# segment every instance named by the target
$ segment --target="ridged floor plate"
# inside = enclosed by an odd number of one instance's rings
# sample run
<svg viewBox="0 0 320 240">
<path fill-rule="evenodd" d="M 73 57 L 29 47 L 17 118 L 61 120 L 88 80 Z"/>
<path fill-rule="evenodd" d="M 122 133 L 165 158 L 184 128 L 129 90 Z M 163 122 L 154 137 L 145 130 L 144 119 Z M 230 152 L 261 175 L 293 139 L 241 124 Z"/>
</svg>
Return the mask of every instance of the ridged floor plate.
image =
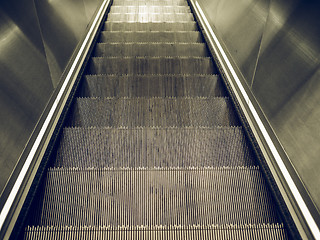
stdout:
<svg viewBox="0 0 320 240">
<path fill-rule="evenodd" d="M 224 225 L 202 226 L 188 226 L 184 227 L 180 226 L 151 226 L 123 227 L 85 227 L 60 227 L 54 226 L 46 227 L 42 226 L 34 227 L 29 227 L 26 229 L 25 240 L 36 239 L 49 239 L 47 240 L 72 239 L 104 240 L 111 239 L 136 239 L 151 240 L 155 239 L 162 240 L 173 240 L 171 239 L 183 240 L 187 239 L 198 240 L 208 239 L 225 240 L 235 239 L 244 240 L 252 239 L 281 240 L 288 240 L 286 232 L 282 224 L 258 224 L 256 225 Z"/>
<path fill-rule="evenodd" d="M 55 167 L 196 167 L 219 166 L 252 166 L 256 165 L 253 153 L 246 139 L 243 131 L 241 127 L 218 127 L 214 128 L 139 128 L 135 129 L 117 128 L 65 128 L 63 132 L 55 163 Z"/>
<path fill-rule="evenodd" d="M 209 53 L 204 43 L 151 43 L 98 43 L 92 56 L 99 57 L 103 57 L 131 56 L 136 56 L 140 57 L 149 56 L 164 56 L 162 57 L 171 56 L 179 56 L 208 57 Z"/>
<path fill-rule="evenodd" d="M 183 0 L 160 0 L 162 1 L 154 0 L 147 1 L 143 0 L 117 0 L 113 1 L 113 6 L 188 6 L 188 5 L 187 1 Z"/>
<path fill-rule="evenodd" d="M 216 74 L 218 70 L 209 57 L 121 57 L 93 57 L 88 65 L 88 72 L 91 74 L 116 74 L 120 75 L 139 74 Z"/>
<path fill-rule="evenodd" d="M 121 76 L 113 75 L 88 75 L 84 77 L 82 86 L 80 92 L 80 97 L 216 97 L 227 96 L 221 79 L 216 75 L 125 75 Z"/>
<path fill-rule="evenodd" d="M 88 127 L 92 126 L 119 127 L 170 127 L 201 127 L 224 126 L 238 126 L 237 118 L 232 107 L 231 103 L 228 98 L 78 98 L 75 107 L 71 126 L 75 126 Z"/>
<path fill-rule="evenodd" d="M 171 13 L 190 13 L 191 11 L 189 7 L 187 6 L 111 6 L 110 13 L 124 13 L 122 14 L 131 13 L 146 13 L 144 14 L 153 13 L 158 13 L 162 14 Z"/>
<path fill-rule="evenodd" d="M 36 225 L 53 226 L 57 225 L 62 226 L 101 226 L 172 225 L 182 225 L 242 224 L 251 224 L 274 223 L 278 222 L 271 196 L 267 189 L 262 175 L 257 167 L 224 167 L 220 168 L 180 168 L 146 169 L 67 169 L 63 168 L 49 169 L 47 179 L 41 216 L 41 221 Z"/>
<path fill-rule="evenodd" d="M 157 31 L 140 31 L 136 32 L 132 31 L 123 31 L 121 32 L 114 31 L 110 32 L 102 32 L 98 42 L 111 43 L 140 43 L 144 42 L 153 43 L 165 42 L 170 43 L 197 43 L 195 42 L 201 43 L 203 42 L 202 37 L 200 33 L 195 31 L 183 31 L 177 32 L 167 31 L 163 32 Z"/>
<path fill-rule="evenodd" d="M 185 22 L 163 23 L 132 23 L 110 22 L 106 22 L 103 29 L 105 31 L 135 31 L 133 32 L 142 31 L 174 31 L 172 32 L 179 31 L 194 31 L 198 30 L 196 22 Z"/>
<path fill-rule="evenodd" d="M 107 19 L 107 21 L 112 22 L 166 22 L 187 21 L 194 21 L 193 15 L 190 13 L 162 13 L 164 14 L 156 13 L 109 13 Z"/>
</svg>

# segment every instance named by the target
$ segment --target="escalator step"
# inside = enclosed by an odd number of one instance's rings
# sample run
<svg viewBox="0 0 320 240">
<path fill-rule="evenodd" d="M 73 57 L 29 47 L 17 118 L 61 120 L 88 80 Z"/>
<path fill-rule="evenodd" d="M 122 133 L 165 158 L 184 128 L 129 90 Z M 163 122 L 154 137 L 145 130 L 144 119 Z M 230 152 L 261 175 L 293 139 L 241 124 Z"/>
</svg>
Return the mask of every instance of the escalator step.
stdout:
<svg viewBox="0 0 320 240">
<path fill-rule="evenodd" d="M 189 13 L 191 12 L 190 7 L 186 6 L 111 6 L 110 13 L 120 13 L 124 14 L 129 13 L 158 13 L 162 14 L 171 13 Z"/>
<path fill-rule="evenodd" d="M 227 96 L 221 79 L 216 75 L 124 75 L 120 76 L 114 75 L 86 75 L 83 80 L 83 84 L 79 92 L 81 97 L 212 97 L 216 96 L 218 97 Z"/>
<path fill-rule="evenodd" d="M 188 21 L 194 21 L 193 15 L 190 13 L 173 13 L 175 14 L 170 13 L 166 13 L 162 14 L 158 13 L 109 13 L 108 16 L 107 21 L 114 22 L 163 22 Z"/>
<path fill-rule="evenodd" d="M 117 0 L 113 1 L 113 6 L 188 6 L 188 5 L 187 1 L 183 0 L 160 0 L 162 1 L 154 0 L 147 1 L 145 0 Z"/>
<path fill-rule="evenodd" d="M 103 29 L 105 31 L 120 31 L 118 32 L 127 31 L 174 31 L 172 32 L 179 31 L 194 31 L 198 30 L 196 22 L 186 22 L 164 23 L 137 23 L 139 22 L 133 23 L 132 23 L 110 22 L 106 22 Z"/>
<path fill-rule="evenodd" d="M 246 139 L 241 127 L 217 127 L 213 128 L 136 128 L 132 129 L 120 128 L 65 128 L 62 136 L 55 163 L 55 167 L 165 167 L 183 167 L 232 166 L 252 166 L 256 165 L 253 153 Z"/>
<path fill-rule="evenodd" d="M 171 56 L 185 56 L 204 57 L 208 57 L 209 53 L 204 43 L 98 43 L 92 56 L 99 57 L 108 56 L 112 57 L 121 56 L 136 56 L 140 57 L 147 56 L 164 56 L 162 57 Z"/>
<path fill-rule="evenodd" d="M 88 65 L 88 74 L 115 74 L 119 75 L 140 74 L 216 74 L 218 70 L 209 57 L 93 57 Z"/>
<path fill-rule="evenodd" d="M 90 240 L 101 239 L 155 239 L 162 240 L 175 239 L 179 240 L 192 239 L 196 240 L 199 239 L 214 239 L 225 240 L 234 239 L 245 240 L 249 239 L 284 240 L 288 239 L 283 224 L 256 224 L 252 225 L 222 225 L 200 226 L 153 226 L 119 227 L 103 226 L 105 227 L 93 226 L 73 227 L 47 226 L 27 227 L 24 240 L 35 239 L 62 239 L 86 239 Z"/>
<path fill-rule="evenodd" d="M 53 226 L 106 226 L 167 225 L 184 225 L 241 224 L 251 224 L 278 223 L 272 198 L 266 187 L 264 179 L 258 167 L 220 167 L 218 168 L 159 168 L 151 169 L 139 168 L 131 169 L 127 168 L 119 169 L 108 168 L 96 169 L 57 168 L 48 170 L 47 179 L 41 216 L 41 222 L 36 225 Z"/>
<path fill-rule="evenodd" d="M 200 33 L 196 31 L 192 31 L 170 32 L 171 31 L 164 32 L 154 31 L 150 32 L 150 31 L 145 32 L 143 31 L 135 32 L 131 31 L 123 32 L 111 31 L 113 32 L 101 32 L 100 39 L 99 37 L 99 42 L 110 43 L 117 43 L 124 42 L 122 43 L 135 42 L 164 42 L 173 43 L 177 42 L 184 43 L 202 43 L 203 41 L 202 37 Z"/>
<path fill-rule="evenodd" d="M 88 127 L 93 126 L 110 127 L 154 127 L 197 127 L 226 126 L 238 126 L 238 121 L 230 101 L 228 98 L 78 98 L 75 105 L 72 122 L 72 126 Z"/>
</svg>

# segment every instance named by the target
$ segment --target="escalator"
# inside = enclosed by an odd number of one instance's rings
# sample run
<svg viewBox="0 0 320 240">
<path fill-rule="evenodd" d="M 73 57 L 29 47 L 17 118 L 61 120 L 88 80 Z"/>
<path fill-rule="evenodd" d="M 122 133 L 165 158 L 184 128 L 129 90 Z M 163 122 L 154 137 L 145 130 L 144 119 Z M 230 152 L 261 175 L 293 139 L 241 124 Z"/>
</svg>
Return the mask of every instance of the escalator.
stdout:
<svg viewBox="0 0 320 240">
<path fill-rule="evenodd" d="M 48 168 L 44 183 L 35 197 L 24 234 L 24 239 L 256 239 L 288 239 L 288 235 L 253 151 L 238 118 L 220 75 L 194 19 L 186 0 L 114 0 L 106 21 L 95 46 L 61 136 L 52 166 Z"/>
</svg>

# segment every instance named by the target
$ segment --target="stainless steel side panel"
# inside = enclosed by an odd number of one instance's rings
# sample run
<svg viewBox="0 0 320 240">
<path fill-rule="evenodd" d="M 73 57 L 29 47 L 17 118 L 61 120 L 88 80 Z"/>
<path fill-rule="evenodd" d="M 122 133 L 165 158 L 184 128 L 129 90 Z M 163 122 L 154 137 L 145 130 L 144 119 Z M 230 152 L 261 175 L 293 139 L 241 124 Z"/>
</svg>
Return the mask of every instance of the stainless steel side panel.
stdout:
<svg viewBox="0 0 320 240">
<path fill-rule="evenodd" d="M 43 45 L 35 8 L 32 0 L 19 1 L 19 0 L 0 1 L 0 111 L 0 167 L 1 171 L 0 176 L 0 192 L 2 191 L 7 181 L 37 122 L 53 90 L 53 87 Z"/>
<path fill-rule="evenodd" d="M 320 32 L 320 1 L 286 0 L 216 0 L 212 1 L 206 0 L 197 0 L 210 23 L 216 30 L 243 76 L 266 117 L 284 150 L 290 160 L 286 164 L 292 165 L 298 175 L 297 181 L 302 183 L 305 187 L 306 192 L 314 202 L 319 212 L 320 206 L 320 115 Z"/>
<path fill-rule="evenodd" d="M 320 3 L 316 1 L 302 1 L 294 0 L 288 1 L 278 0 L 272 2 L 266 29 L 264 33 L 259 59 L 252 89 L 262 108 L 290 159 L 319 209 L 320 205 L 320 179 L 319 175 L 320 169 L 320 68 L 320 23 L 319 19 L 320 13 Z"/>
<path fill-rule="evenodd" d="M 97 9 L 97 6 L 103 1 L 101 0 L 83 0 L 86 14 L 87 19 L 88 23 Z"/>
<path fill-rule="evenodd" d="M 268 15 L 270 0 L 242 0 L 238 1 L 230 0 L 216 0 L 212 1 L 204 0 L 200 0 L 199 3 L 206 15 L 210 24 L 215 27 L 219 35 L 223 40 L 234 60 L 237 64 L 248 83 L 250 86 L 252 84 L 262 38 Z"/>
<path fill-rule="evenodd" d="M 30 203 L 25 201 L 35 179 L 47 148 L 54 133 L 60 117 L 68 101 L 68 97 L 74 88 L 78 75 L 100 24 L 104 17 L 104 13 L 109 6 L 110 1 L 96 2 L 97 12 L 91 3 L 85 4 L 87 0 L 73 1 L 59 1 L 49 0 L 36 6 L 35 0 L 10 1 L 0 2 L 0 88 L 0 104 L 1 148 L 0 157 L 1 177 L 0 182 L 1 186 L 0 211 L 0 239 L 8 239 L 12 232 L 18 230 L 21 223 L 20 211 Z"/>
<path fill-rule="evenodd" d="M 10 187 L 24 162 L 19 160 L 50 98 L 58 84 L 74 50 L 88 29 L 87 28 L 96 10 L 101 4 L 102 0 L 2 0 L 0 4 L 0 118 L 0 191 L 1 195 L 0 202 L 0 211 L 10 191 Z M 19 165 L 4 194 L 3 190 L 9 178 L 19 161 Z"/>
<path fill-rule="evenodd" d="M 52 1 L 46 0 L 35 0 L 35 4 L 37 11 L 47 59 L 51 74 L 52 82 L 55 87 L 58 83 L 61 75 L 73 51 L 84 32 L 89 21 L 85 9 L 84 2 L 76 0 L 56 0 Z"/>
</svg>

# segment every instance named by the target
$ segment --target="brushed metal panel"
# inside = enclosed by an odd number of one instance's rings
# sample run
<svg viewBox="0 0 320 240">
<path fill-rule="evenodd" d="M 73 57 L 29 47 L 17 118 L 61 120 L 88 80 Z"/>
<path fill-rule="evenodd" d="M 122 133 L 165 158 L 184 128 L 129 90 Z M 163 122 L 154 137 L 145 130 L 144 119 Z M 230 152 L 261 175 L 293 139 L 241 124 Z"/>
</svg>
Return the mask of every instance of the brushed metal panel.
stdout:
<svg viewBox="0 0 320 240">
<path fill-rule="evenodd" d="M 87 18 L 84 3 L 83 1 L 73 0 L 34 0 L 38 15 L 45 49 L 52 79 L 54 87 L 56 87 L 65 68 L 76 46 L 83 35 L 89 21 Z"/>
<path fill-rule="evenodd" d="M 228 50 L 250 86 L 251 86 L 257 61 L 262 38 L 269 10 L 270 0 L 240 0 L 236 1 L 232 0 L 218 0 L 207 3 L 210 1 L 200 0 L 198 1 L 208 18 L 210 24 L 216 28 L 219 35 L 223 40 Z"/>
<path fill-rule="evenodd" d="M 268 14 L 270 0 L 243 0 L 237 1 L 231 0 L 221 1 L 218 7 L 218 14 L 216 24 L 218 32 L 222 37 L 231 55 L 247 81 L 248 85 L 251 86 L 257 61 L 262 38 Z"/>
<path fill-rule="evenodd" d="M 271 9 L 267 27 L 257 68 L 253 90 L 258 97 L 266 114 L 270 117 L 278 114 L 284 104 L 294 95 L 296 91 L 300 89 L 303 84 L 314 75 L 317 70 L 319 63 L 320 43 L 319 45 L 320 30 L 318 21 L 318 17 L 320 12 L 320 4 L 313 6 L 301 2 L 296 4 L 295 8 L 289 10 L 293 11 L 286 17 L 281 16 L 281 12 L 287 12 L 283 3 L 280 10 L 274 6 Z"/>
<path fill-rule="evenodd" d="M 291 160 L 294 166 L 308 190 L 312 198 L 318 207 L 320 206 L 320 179 L 319 175 L 320 171 L 320 164 L 319 160 L 320 152 L 320 126 L 319 128 L 320 118 L 320 66 L 316 73 L 307 81 L 300 88 L 286 103 L 278 114 L 271 119 L 271 122 L 280 140 Z"/>
<path fill-rule="evenodd" d="M 319 157 L 320 153 L 320 93 L 320 24 L 319 20 L 320 12 L 320 1 L 288 0 L 257 1 L 245 0 L 218 0 L 212 1 L 211 5 L 205 0 L 197 0 L 202 8 L 209 22 L 216 30 L 246 80 L 262 110 L 265 114 L 280 143 L 287 154 L 292 164 L 319 210 L 320 208 L 320 179 L 319 175 L 320 167 Z"/>
<path fill-rule="evenodd" d="M 84 5 L 87 19 L 87 21 L 88 23 L 91 19 L 93 15 L 97 8 L 97 6 L 101 4 L 102 0 L 83 0 Z"/>
<path fill-rule="evenodd" d="M 42 43 L 40 31 L 36 16 L 34 5 L 32 0 L 9 0 L 0 2 L 0 106 L 1 111 L 0 118 L 0 193 L 7 181 L 37 122 L 53 90 L 52 84 L 44 50 Z"/>
<path fill-rule="evenodd" d="M 320 153 L 320 98 L 319 74 L 320 64 L 320 24 L 319 20 L 320 10 L 320 5 L 318 1 L 288 0 L 274 0 L 271 5 L 269 16 L 261 47 L 261 52 L 253 85 L 253 92 L 271 124 L 275 132 L 306 187 L 319 209 L 320 205 L 319 177 L 320 165 L 319 159 Z"/>
<path fill-rule="evenodd" d="M 85 32 L 88 24 L 101 0 L 91 1 L 85 0 L 81 1 L 73 0 L 64 1 L 58 0 L 41 1 L 37 0 L 6 0 L 0 2 L 0 107 L 1 111 L 0 118 L 0 193 L 4 187 L 19 159 L 50 97 L 58 83 L 62 73 L 70 59 L 75 48 Z"/>
</svg>

